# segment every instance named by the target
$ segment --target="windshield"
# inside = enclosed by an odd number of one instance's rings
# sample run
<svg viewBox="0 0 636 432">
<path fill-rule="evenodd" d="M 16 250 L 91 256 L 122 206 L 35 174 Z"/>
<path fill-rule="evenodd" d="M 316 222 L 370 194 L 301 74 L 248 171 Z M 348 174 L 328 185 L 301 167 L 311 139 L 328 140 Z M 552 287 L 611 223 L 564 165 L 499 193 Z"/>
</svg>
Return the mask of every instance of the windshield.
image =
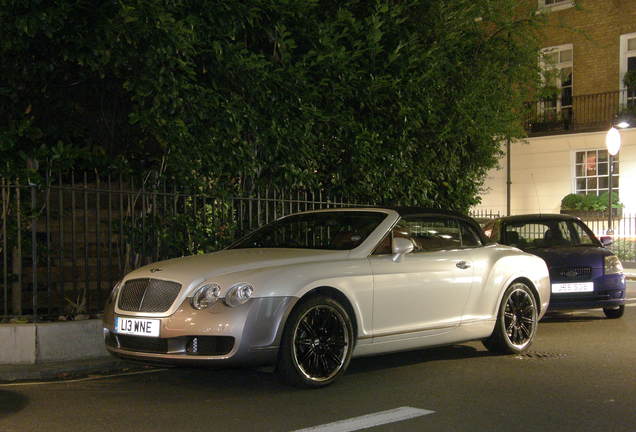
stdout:
<svg viewBox="0 0 636 432">
<path fill-rule="evenodd" d="M 600 245 L 590 230 L 579 221 L 575 220 L 540 220 L 536 221 L 510 222 L 503 224 L 501 243 L 521 248 L 542 248 L 588 246 L 600 246 Z"/>
<path fill-rule="evenodd" d="M 359 246 L 387 215 L 381 212 L 361 211 L 334 211 L 299 214 L 286 217 L 260 228 L 232 245 L 229 249 L 254 248 L 295 248 L 333 250 L 348 250 Z"/>
</svg>

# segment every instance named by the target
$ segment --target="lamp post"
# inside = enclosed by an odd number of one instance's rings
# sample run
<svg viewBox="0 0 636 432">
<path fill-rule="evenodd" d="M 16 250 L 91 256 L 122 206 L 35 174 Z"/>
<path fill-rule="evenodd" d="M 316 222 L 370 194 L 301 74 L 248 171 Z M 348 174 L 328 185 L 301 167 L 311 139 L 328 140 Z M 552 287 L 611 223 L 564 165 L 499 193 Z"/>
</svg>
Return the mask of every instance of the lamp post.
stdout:
<svg viewBox="0 0 636 432">
<path fill-rule="evenodd" d="M 609 235 L 613 235 L 612 220 L 612 185 L 613 163 L 613 157 L 619 152 L 621 144 L 621 137 L 619 131 L 612 126 L 607 133 L 605 142 L 609 157 L 608 158 L 609 165 L 608 168 L 608 228 L 606 233 Z"/>
</svg>

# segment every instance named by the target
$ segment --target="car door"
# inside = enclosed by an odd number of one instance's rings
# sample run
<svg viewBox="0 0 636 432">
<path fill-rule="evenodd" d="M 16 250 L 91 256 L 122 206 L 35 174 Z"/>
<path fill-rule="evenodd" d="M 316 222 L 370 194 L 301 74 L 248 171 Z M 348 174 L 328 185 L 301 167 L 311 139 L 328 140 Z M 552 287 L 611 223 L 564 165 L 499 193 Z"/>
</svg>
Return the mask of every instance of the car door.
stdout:
<svg viewBox="0 0 636 432">
<path fill-rule="evenodd" d="M 369 258 L 374 280 L 374 294 L 373 319 L 374 337 L 379 337 L 431 330 L 444 331 L 459 324 L 473 284 L 473 247 L 482 245 L 479 238 L 474 232 L 467 232 L 467 227 L 460 220 L 444 215 L 438 216 L 413 216 L 403 218 Z M 390 248 L 391 239 L 396 236 L 409 238 L 414 244 L 414 252 L 404 255 L 398 262 L 394 261 Z"/>
</svg>

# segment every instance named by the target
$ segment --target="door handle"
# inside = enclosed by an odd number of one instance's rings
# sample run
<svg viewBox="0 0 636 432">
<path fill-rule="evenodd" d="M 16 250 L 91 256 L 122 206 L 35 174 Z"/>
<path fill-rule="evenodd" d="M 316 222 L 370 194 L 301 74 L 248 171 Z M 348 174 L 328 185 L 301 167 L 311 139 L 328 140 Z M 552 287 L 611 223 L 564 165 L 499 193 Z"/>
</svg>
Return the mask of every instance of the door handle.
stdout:
<svg viewBox="0 0 636 432">
<path fill-rule="evenodd" d="M 471 265 L 465 261 L 460 261 L 456 263 L 456 267 L 460 268 L 461 269 L 466 269 L 470 268 Z"/>
</svg>

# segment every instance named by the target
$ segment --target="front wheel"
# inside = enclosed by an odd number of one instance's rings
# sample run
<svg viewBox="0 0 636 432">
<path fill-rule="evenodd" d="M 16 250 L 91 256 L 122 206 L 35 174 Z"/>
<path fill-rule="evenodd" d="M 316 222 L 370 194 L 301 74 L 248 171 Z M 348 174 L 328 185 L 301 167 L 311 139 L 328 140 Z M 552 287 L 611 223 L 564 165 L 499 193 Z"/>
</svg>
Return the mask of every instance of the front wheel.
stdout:
<svg viewBox="0 0 636 432">
<path fill-rule="evenodd" d="M 607 318 L 611 319 L 615 319 L 620 318 L 622 317 L 624 313 L 625 307 L 624 305 L 620 305 L 620 306 L 612 308 L 603 308 L 604 313 Z"/>
<path fill-rule="evenodd" d="M 291 312 L 283 333 L 278 361 L 277 370 L 280 377 L 285 383 L 300 387 L 322 387 L 331 383 L 345 371 L 350 361 L 354 343 L 353 327 L 349 315 L 339 303 L 330 297 L 316 296 L 303 301 Z"/>
<path fill-rule="evenodd" d="M 515 282 L 508 287 L 503 296 L 498 313 L 495 327 L 491 336 L 482 341 L 485 347 L 492 352 L 508 354 L 516 354 L 525 351 L 532 343 L 536 333 L 538 318 L 537 303 L 532 291 L 524 282 Z"/>
</svg>

